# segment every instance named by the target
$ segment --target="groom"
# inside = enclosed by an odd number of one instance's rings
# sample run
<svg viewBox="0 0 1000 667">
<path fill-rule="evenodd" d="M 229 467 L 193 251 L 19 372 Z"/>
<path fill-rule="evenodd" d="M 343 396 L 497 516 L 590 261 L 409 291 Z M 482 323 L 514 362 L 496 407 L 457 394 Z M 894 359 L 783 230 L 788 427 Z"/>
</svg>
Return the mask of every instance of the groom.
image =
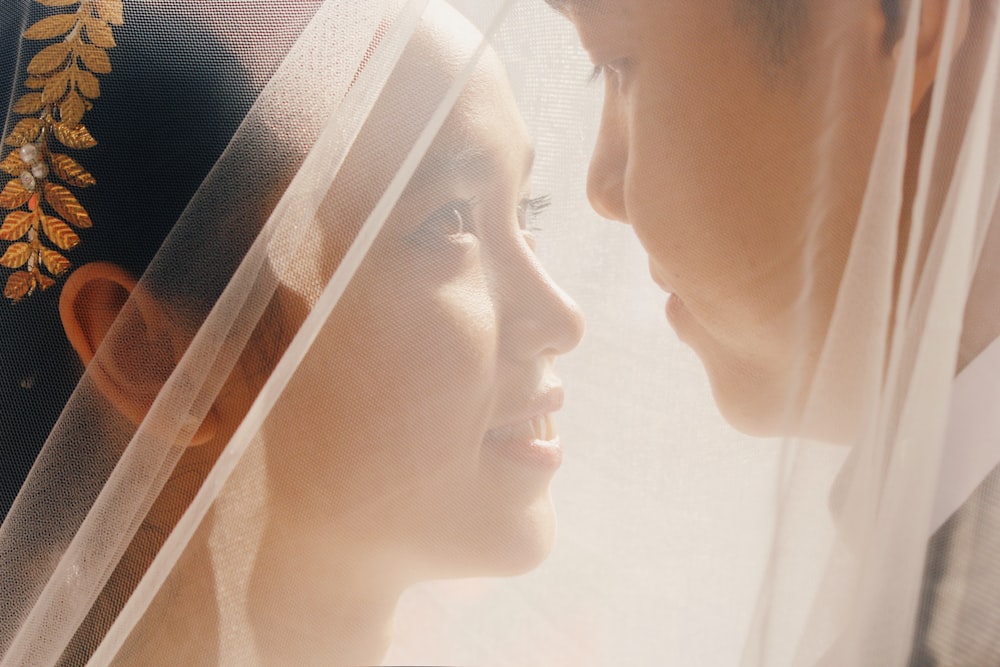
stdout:
<svg viewBox="0 0 1000 667">
<path fill-rule="evenodd" d="M 618 0 L 546 0 L 570 20 L 605 82 L 604 109 L 588 177 L 588 197 L 599 215 L 630 224 L 648 254 L 651 277 L 670 295 L 666 315 L 677 335 L 697 352 L 705 367 L 721 412 L 739 430 L 760 435 L 788 434 L 787 406 L 798 406 L 800 367 L 788 360 L 789 350 L 801 351 L 805 326 L 806 357 L 817 356 L 824 342 L 857 220 L 895 68 L 907 5 L 903 0 Z M 999 472 L 987 478 L 931 539 L 912 666 L 1000 664 L 1000 582 L 1000 567 L 989 544 L 1000 544 L 1000 513 L 989 506 L 989 493 L 1000 490 Z M 950 1 L 959 3 L 959 43 L 965 38 L 972 12 L 984 12 L 990 0 L 923 0 L 913 90 L 900 238 L 906 239 L 922 144 Z M 992 344 L 1000 332 L 994 276 L 985 261 L 970 294 L 957 367 L 986 378 L 1000 376 L 1000 353 Z M 809 152 L 826 130 L 831 85 L 841 86 L 851 104 L 840 111 L 838 130 L 854 140 L 831 146 L 824 201 L 827 224 L 816 239 L 821 251 L 807 256 L 800 228 L 816 206 Z M 850 31 L 834 81 L 827 44 L 815 30 L 825 12 L 840 12 L 837 21 Z M 836 418 L 827 423 L 797 425 L 795 432 L 832 441 L 851 439 Z M 806 269 L 816 286 L 804 306 L 795 287 Z M 1000 256 L 1000 233 L 990 232 L 984 257 Z M 974 595 L 947 578 L 975 573 Z M 957 383 L 955 391 L 958 410 L 967 398 Z M 962 532 L 961 553 L 950 544 Z"/>
</svg>

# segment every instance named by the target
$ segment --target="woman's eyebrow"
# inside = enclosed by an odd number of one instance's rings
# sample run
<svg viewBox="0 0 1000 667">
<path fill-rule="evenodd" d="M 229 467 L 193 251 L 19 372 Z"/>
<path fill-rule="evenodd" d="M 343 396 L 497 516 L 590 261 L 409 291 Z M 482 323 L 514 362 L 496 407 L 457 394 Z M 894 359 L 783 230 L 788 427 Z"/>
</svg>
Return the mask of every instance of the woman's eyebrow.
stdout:
<svg viewBox="0 0 1000 667">
<path fill-rule="evenodd" d="M 461 179 L 467 182 L 475 181 L 480 182 L 492 179 L 502 172 L 503 152 L 490 147 L 472 146 L 455 153 L 444 151 L 436 151 L 427 155 L 411 179 L 410 187 L 415 189 L 429 187 L 439 184 L 442 180 Z M 535 159 L 535 148 L 528 145 L 524 151 L 524 173 L 530 173 Z"/>
<path fill-rule="evenodd" d="M 466 181 L 483 179 L 494 170 L 495 156 L 484 147 L 474 146 L 455 152 L 440 149 L 429 152 L 414 173 L 409 185 L 410 189 L 422 189 L 437 186 L 443 181 L 462 179 Z"/>
</svg>

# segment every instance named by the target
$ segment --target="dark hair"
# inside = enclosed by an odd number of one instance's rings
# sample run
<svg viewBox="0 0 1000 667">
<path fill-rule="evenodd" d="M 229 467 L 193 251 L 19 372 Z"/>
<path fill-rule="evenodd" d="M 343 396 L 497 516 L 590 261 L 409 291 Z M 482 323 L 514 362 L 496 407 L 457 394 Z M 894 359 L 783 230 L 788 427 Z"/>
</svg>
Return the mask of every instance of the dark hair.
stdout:
<svg viewBox="0 0 1000 667">
<path fill-rule="evenodd" d="M 126 7 L 125 25 L 114 28 L 117 46 L 109 51 L 113 72 L 100 77 L 101 94 L 83 120 L 99 144 L 84 151 L 65 150 L 93 174 L 98 184 L 75 192 L 95 223 L 93 228 L 81 231 L 82 243 L 67 254 L 74 267 L 101 259 L 115 263 L 140 276 L 203 179 L 221 154 L 256 96 L 254 83 L 233 53 L 213 34 L 176 11 L 133 4 Z M 58 311 L 59 284 L 16 303 L 0 302 L 0 334 L 4 343 L 0 365 L 0 516 L 5 515 L 39 450 L 83 371 L 61 328 Z M 25 77 L 25 64 L 35 52 L 19 53 L 19 21 L 4 21 L 0 51 L 0 99 L 16 99 L 26 90 L 20 87 Z M 33 3 L 24 9 L 28 26 L 52 11 Z M 24 42 L 42 48 L 48 43 Z M 8 116 L 8 129 L 17 118 Z"/>
<path fill-rule="evenodd" d="M 802 34 L 804 24 L 808 14 L 805 0 L 733 0 L 734 11 L 739 24 L 749 26 L 757 33 L 772 64 L 786 64 L 791 60 Z M 885 40 L 885 48 L 890 49 L 899 37 L 903 16 L 902 0 L 881 0 L 882 9 L 886 17 L 887 25 Z M 566 12 L 573 5 L 589 5 L 595 0 L 544 0 L 557 11 Z"/>
<path fill-rule="evenodd" d="M 902 28 L 903 16 L 903 12 L 901 0 L 881 0 L 882 9 L 886 17 L 887 29 L 886 27 L 885 45 L 887 49 L 892 47 L 899 37 Z"/>
<path fill-rule="evenodd" d="M 805 24 L 808 18 L 808 9 L 806 0 L 734 0 L 734 9 L 738 23 L 751 27 L 759 36 L 771 62 L 778 65 L 784 65 L 792 61 L 802 38 Z M 886 18 L 886 28 L 884 46 L 887 50 L 892 48 L 899 36 L 902 27 L 903 11 L 901 0 L 881 0 L 881 5 Z"/>
<path fill-rule="evenodd" d="M 113 70 L 100 78 L 101 94 L 82 120 L 99 144 L 84 151 L 58 150 L 72 155 L 97 179 L 97 185 L 75 192 L 95 223 L 81 232 L 82 242 L 67 255 L 76 267 L 96 260 L 115 263 L 138 277 L 143 274 L 189 202 L 224 151 L 258 94 L 260 78 L 254 79 L 239 58 L 209 28 L 165 3 L 154 6 L 127 3 L 124 25 L 114 31 L 118 46 L 108 51 Z M 0 510 L 4 516 L 84 370 L 62 331 L 58 309 L 59 285 L 14 303 L 0 299 L 0 334 L 5 342 L 0 363 L 0 470 Z M 148 517 L 61 658 L 61 664 L 82 664 L 95 648 L 172 526 L 161 526 Z M 18 32 L 52 11 L 24 1 L 22 21 L 5 21 L 0 29 L 0 99 L 16 100 L 24 92 L 25 64 L 44 43 L 22 54 Z M 247 233 L 227 236 L 234 265 L 254 237 L 253 224 L 263 222 L 298 165 L 289 160 L 287 168 L 274 169 L 272 191 L 255 193 L 253 213 L 243 212 L 236 221 Z M 310 16 L 316 4 L 306 3 L 285 15 L 267 45 L 267 54 L 252 66 L 266 76 Z M 280 327 L 289 300 L 275 298 L 269 306 L 277 324 L 254 331 L 254 336 L 285 336 Z M 223 287 L 213 278 L 179 299 L 197 298 L 210 305 Z M 185 487 L 176 497 L 194 493 Z M 236 171 L 246 167 L 223 162 Z M 18 119 L 7 117 L 8 128 Z"/>
</svg>

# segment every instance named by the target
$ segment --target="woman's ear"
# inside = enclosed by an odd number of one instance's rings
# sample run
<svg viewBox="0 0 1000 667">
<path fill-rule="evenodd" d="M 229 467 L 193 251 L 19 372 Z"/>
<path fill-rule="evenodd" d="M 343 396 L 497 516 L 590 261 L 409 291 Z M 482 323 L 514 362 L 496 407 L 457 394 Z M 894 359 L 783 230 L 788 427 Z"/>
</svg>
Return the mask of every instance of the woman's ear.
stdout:
<svg viewBox="0 0 1000 667">
<path fill-rule="evenodd" d="M 93 262 L 76 269 L 67 279 L 61 292 L 59 308 L 62 325 L 69 341 L 84 365 L 89 365 L 106 334 L 136 285 L 136 281 L 122 267 L 106 262 Z"/>
<path fill-rule="evenodd" d="M 911 114 L 915 114 L 935 81 L 946 34 L 946 24 L 950 5 L 957 4 L 958 15 L 953 44 L 947 56 L 948 64 L 952 61 L 964 42 L 968 31 L 971 9 L 969 0 L 960 0 L 956 3 L 951 0 L 924 0 L 922 4 L 917 41 L 913 96 L 911 103 Z M 898 57 L 901 42 L 897 42 L 893 53 Z"/>
<path fill-rule="evenodd" d="M 142 421 L 160 389 L 179 359 L 181 354 L 170 326 L 153 298 L 139 296 L 129 301 L 136 287 L 136 280 L 120 266 L 105 262 L 93 262 L 75 269 L 66 280 L 61 292 L 59 309 L 62 326 L 69 341 L 101 392 L 121 413 L 137 425 Z M 214 437 L 218 429 L 218 417 L 213 406 L 192 439 L 192 445 L 204 444 Z M 114 323 L 119 334 L 98 355 L 98 351 Z"/>
</svg>

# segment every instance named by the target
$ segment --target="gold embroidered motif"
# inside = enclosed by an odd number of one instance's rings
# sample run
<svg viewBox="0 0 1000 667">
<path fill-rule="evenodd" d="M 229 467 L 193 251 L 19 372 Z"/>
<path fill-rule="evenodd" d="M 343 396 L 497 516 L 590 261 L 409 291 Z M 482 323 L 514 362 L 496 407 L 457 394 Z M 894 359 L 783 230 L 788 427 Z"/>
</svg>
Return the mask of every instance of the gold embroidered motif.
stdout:
<svg viewBox="0 0 1000 667">
<path fill-rule="evenodd" d="M 65 274 L 71 267 L 69 260 L 58 251 L 69 251 L 81 241 L 72 227 L 84 229 L 92 226 L 91 218 L 83 206 L 67 187 L 51 182 L 54 177 L 75 188 L 85 188 L 97 182 L 73 157 L 50 150 L 50 138 L 70 149 L 78 150 L 93 147 L 97 142 L 81 121 L 100 94 L 100 84 L 95 74 L 108 74 L 112 68 L 106 49 L 116 46 L 111 26 L 123 25 L 123 0 L 34 0 L 47 7 L 77 7 L 74 12 L 55 14 L 39 20 L 25 31 L 24 38 L 30 40 L 63 39 L 42 49 L 29 62 L 24 85 L 29 91 L 16 100 L 12 108 L 15 113 L 24 116 L 4 139 L 5 144 L 14 148 L 0 162 L 0 170 L 12 177 L 0 191 L 0 208 L 8 210 L 0 227 L 0 240 L 11 242 L 0 256 L 0 266 L 16 270 L 6 280 L 4 296 L 14 302 L 53 285 L 55 277 Z M 47 214 L 46 207 L 59 216 Z"/>
</svg>

